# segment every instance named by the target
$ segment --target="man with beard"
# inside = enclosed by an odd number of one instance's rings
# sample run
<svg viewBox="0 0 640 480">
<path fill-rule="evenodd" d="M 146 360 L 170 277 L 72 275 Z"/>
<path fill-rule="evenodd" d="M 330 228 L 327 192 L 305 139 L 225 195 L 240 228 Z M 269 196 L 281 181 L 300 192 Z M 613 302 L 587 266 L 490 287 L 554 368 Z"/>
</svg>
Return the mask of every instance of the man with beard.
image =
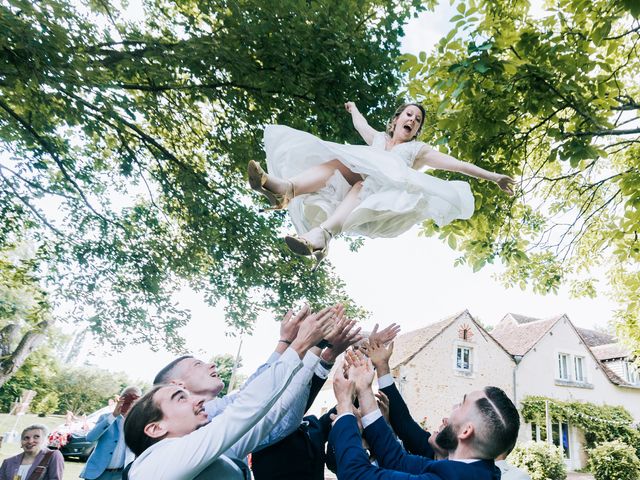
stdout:
<svg viewBox="0 0 640 480">
<path fill-rule="evenodd" d="M 379 390 L 389 398 L 389 420 L 391 426 L 408 453 L 434 459 L 447 459 L 448 452 L 439 447 L 436 441 L 439 431 L 446 427 L 448 419 L 443 417 L 441 426 L 434 432 L 425 431 L 412 417 L 408 408 L 396 386 L 392 377 L 389 363 L 393 350 L 393 343 L 386 345 L 376 341 L 369 341 L 365 350 L 376 370 Z M 531 480 L 530 476 L 524 471 L 508 463 L 506 459 L 510 450 L 499 455 L 495 462 L 501 473 L 501 480 Z"/>
<path fill-rule="evenodd" d="M 337 409 L 338 416 L 331 432 L 329 441 L 334 447 L 338 469 L 338 479 L 361 480 L 417 480 L 500 480 L 500 472 L 493 460 L 502 453 L 511 449 L 516 442 L 519 425 L 519 417 L 515 406 L 502 390 L 496 387 L 486 387 L 482 390 L 468 393 L 449 415 L 447 425 L 436 435 L 435 443 L 449 454 L 447 460 L 434 460 L 409 454 L 401 448 L 382 416 L 371 388 L 374 372 L 372 362 L 360 352 L 348 352 L 347 359 L 350 366 L 346 375 L 335 375 L 334 380 L 334 391 L 338 402 Z M 361 443 L 361 439 L 356 420 L 351 411 L 353 394 L 357 394 L 363 418 L 364 435 L 379 463 L 379 467 L 371 465 Z"/>
</svg>

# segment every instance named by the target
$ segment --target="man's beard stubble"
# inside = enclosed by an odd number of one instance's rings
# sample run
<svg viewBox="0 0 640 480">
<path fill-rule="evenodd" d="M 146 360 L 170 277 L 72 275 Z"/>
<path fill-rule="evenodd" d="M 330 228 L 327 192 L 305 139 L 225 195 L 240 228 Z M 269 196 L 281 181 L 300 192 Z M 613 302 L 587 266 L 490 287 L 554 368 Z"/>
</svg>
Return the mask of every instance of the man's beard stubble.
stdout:
<svg viewBox="0 0 640 480">
<path fill-rule="evenodd" d="M 453 428 L 451 424 L 448 424 L 438 433 L 435 439 L 436 444 L 442 449 L 450 452 L 456 449 L 458 445 L 458 440 L 457 435 Z"/>
</svg>

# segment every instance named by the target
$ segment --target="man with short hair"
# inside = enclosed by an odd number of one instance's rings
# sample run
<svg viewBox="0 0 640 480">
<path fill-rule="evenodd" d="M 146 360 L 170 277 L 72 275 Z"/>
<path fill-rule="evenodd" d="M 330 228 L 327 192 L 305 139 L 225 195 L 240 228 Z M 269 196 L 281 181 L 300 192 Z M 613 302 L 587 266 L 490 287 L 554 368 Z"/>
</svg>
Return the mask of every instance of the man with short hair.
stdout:
<svg viewBox="0 0 640 480">
<path fill-rule="evenodd" d="M 230 480 L 250 478 L 250 473 L 240 459 L 256 446 L 288 411 L 282 405 L 276 404 L 303 365 L 301 359 L 306 358 L 307 351 L 328 335 L 334 327 L 333 312 L 326 309 L 315 315 L 309 315 L 296 330 L 296 334 L 285 351 L 238 393 L 233 402 L 222 413 L 209 420 L 205 407 L 205 398 L 193 395 L 177 384 L 157 385 L 135 405 L 125 424 L 125 434 L 128 445 L 137 456 L 128 474 L 129 480 L 221 479 Z M 240 442 L 244 451 L 234 450 L 235 457 L 226 454 Z"/>
<path fill-rule="evenodd" d="M 87 433 L 86 438 L 90 443 L 97 440 L 97 444 L 79 477 L 89 480 L 120 480 L 125 466 L 133 460 L 133 455 L 127 446 L 124 439 L 124 421 L 132 404 L 141 396 L 141 390 L 134 386 L 129 386 L 123 389 L 114 409 L 113 413 L 106 413 L 99 417 L 98 421 L 92 430 Z"/>
<path fill-rule="evenodd" d="M 300 324 L 308 315 L 329 315 L 334 317 L 335 327 L 326 339 L 328 347 L 322 351 L 317 347 L 312 348 L 306 353 L 302 369 L 296 376 L 284 396 L 283 401 L 288 398 L 286 402 L 287 413 L 269 433 L 255 449 L 260 450 L 286 437 L 297 429 L 307 408 L 311 388 L 317 393 L 327 377 L 336 356 L 335 349 L 340 346 L 339 355 L 354 341 L 359 340 L 359 328 L 355 328 L 355 322 L 345 317 L 342 305 L 328 307 L 316 314 L 311 313 L 309 307 L 305 305 L 296 316 L 290 310 L 281 321 L 279 340 L 274 351 L 267 361 L 245 382 L 240 391 L 248 385 L 271 364 L 278 359 L 295 338 Z M 205 409 L 210 419 L 219 415 L 238 398 L 239 392 L 232 393 L 222 397 L 218 396 L 224 387 L 224 382 L 219 377 L 214 363 L 207 363 L 190 356 L 183 356 L 171 362 L 159 372 L 154 380 L 154 384 L 170 383 L 182 386 L 191 393 L 205 398 Z M 244 446 L 240 443 L 237 448 L 244 451 Z"/>
<path fill-rule="evenodd" d="M 335 452 L 339 479 L 362 480 L 410 479 L 433 480 L 500 480 L 500 472 L 494 462 L 495 457 L 515 446 L 519 427 L 519 417 L 516 407 L 502 390 L 494 386 L 468 393 L 449 415 L 447 424 L 438 434 L 435 440 L 438 446 L 448 452 L 448 460 L 434 460 L 406 453 L 394 438 L 391 430 L 382 417 L 371 387 L 374 371 L 370 360 L 359 352 L 347 352 L 350 365 L 347 376 L 337 374 L 334 378 L 334 390 L 338 402 L 337 411 L 338 415 L 330 435 L 330 440 Z M 381 467 L 370 465 L 368 455 L 363 450 L 356 420 L 352 413 L 352 396 L 357 392 L 364 430 L 363 434 Z"/>
</svg>

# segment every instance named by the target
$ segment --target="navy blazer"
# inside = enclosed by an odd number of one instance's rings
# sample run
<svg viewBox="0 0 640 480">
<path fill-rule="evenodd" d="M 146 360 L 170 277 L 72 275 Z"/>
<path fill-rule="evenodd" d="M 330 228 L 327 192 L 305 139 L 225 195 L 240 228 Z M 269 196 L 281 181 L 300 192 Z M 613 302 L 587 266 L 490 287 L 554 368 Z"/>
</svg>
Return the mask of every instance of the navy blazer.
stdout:
<svg viewBox="0 0 640 480">
<path fill-rule="evenodd" d="M 410 453 L 434 459 L 434 452 L 428 441 L 431 434 L 423 429 L 412 417 L 408 408 L 395 383 L 389 386 L 379 389 L 389 397 L 389 418 L 391 426 L 398 437 L 403 443 L 404 448 Z"/>
<path fill-rule="evenodd" d="M 338 480 L 500 480 L 500 472 L 492 460 L 481 460 L 470 464 L 449 460 L 433 460 L 409 454 L 401 448 L 384 419 L 380 418 L 365 429 L 365 436 L 380 465 L 376 467 L 369 462 L 368 456 L 362 447 L 360 435 L 355 417 L 351 415 L 345 415 L 334 424 L 329 439 L 336 452 Z"/>
</svg>

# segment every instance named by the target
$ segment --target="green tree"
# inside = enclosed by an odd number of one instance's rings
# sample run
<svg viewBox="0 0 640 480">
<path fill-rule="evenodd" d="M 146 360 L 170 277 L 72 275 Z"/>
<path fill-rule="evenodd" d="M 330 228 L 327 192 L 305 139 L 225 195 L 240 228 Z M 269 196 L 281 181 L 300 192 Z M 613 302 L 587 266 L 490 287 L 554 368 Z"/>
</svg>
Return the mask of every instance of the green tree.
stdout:
<svg viewBox="0 0 640 480">
<path fill-rule="evenodd" d="M 219 377 L 223 380 L 225 386 L 220 395 L 226 395 L 228 392 L 234 370 L 235 356 L 228 354 L 223 354 L 219 355 L 214 355 L 209 362 L 215 363 Z M 236 376 L 234 382 L 236 388 L 244 382 L 244 376 L 240 375 L 236 370 Z M 241 358 L 236 368 L 241 368 L 242 364 Z"/>
<path fill-rule="evenodd" d="M 51 391 L 57 393 L 59 398 L 57 413 L 64 413 L 68 410 L 78 414 L 88 414 L 108 405 L 108 400 L 119 394 L 127 385 L 134 385 L 124 373 L 114 373 L 94 367 L 80 367 L 68 369 L 61 369 L 58 375 L 51 380 Z"/>
<path fill-rule="evenodd" d="M 498 259 L 506 265 L 505 284 L 524 287 L 529 284 L 538 293 L 555 292 L 564 281 L 574 295 L 597 295 L 598 270 L 608 271 L 609 292 L 622 302 L 617 316 L 620 337 L 634 339 L 636 353 L 640 353 L 640 242 L 637 235 L 640 230 L 640 91 L 639 76 L 640 7 L 637 1 L 575 0 L 553 0 L 543 15 L 531 17 L 527 0 L 457 1 L 452 29 L 429 55 L 406 56 L 403 68 L 407 73 L 406 93 L 424 102 L 428 110 L 424 139 L 443 151 L 493 170 L 515 175 L 521 184 L 515 199 L 505 197 L 494 185 L 472 181 L 477 210 L 469 221 L 459 221 L 440 229 L 428 222 L 423 230 L 426 235 L 438 235 L 463 253 L 457 264 L 469 264 L 475 271 Z M 435 172 L 449 179 L 458 176 Z"/>
<path fill-rule="evenodd" d="M 261 309 L 282 309 L 304 297 L 316 305 L 344 298 L 343 284 L 329 267 L 312 274 L 305 261 L 291 256 L 279 239 L 286 214 L 261 215 L 249 195 L 242 175 L 248 159 L 261 156 L 261 125 L 276 121 L 339 141 L 352 140 L 355 135 L 341 104 L 347 99 L 356 100 L 379 126 L 394 104 L 398 86 L 397 61 L 401 25 L 422 3 L 418 0 L 288 0 L 277 2 L 258 0 L 145 0 L 145 18 L 139 23 L 123 19 L 116 1 L 88 1 L 83 11 L 72 0 L 3 0 L 0 4 L 0 144 L 0 247 L 28 239 L 38 245 L 37 258 L 56 301 L 67 299 L 75 304 L 68 320 L 87 321 L 98 336 L 114 344 L 137 341 L 181 349 L 179 330 L 189 315 L 175 304 L 179 288 L 187 285 L 203 293 L 209 304 L 224 303 L 228 322 L 241 330 L 248 330 Z"/>
<path fill-rule="evenodd" d="M 0 387 L 17 372 L 34 350 L 44 341 L 52 323 L 49 301 L 47 295 L 40 286 L 36 271 L 36 266 L 34 260 L 28 259 L 29 255 L 16 249 L 12 250 L 0 250 Z M 24 384 L 24 388 L 31 388 L 25 385 L 30 382 L 28 374 L 19 383 Z M 12 392 L 18 396 L 19 389 Z"/>
<path fill-rule="evenodd" d="M 52 380 L 57 375 L 59 366 L 56 358 L 50 355 L 46 350 L 41 348 L 37 350 L 27 357 L 24 362 L 11 377 L 0 388 L 0 411 L 6 413 L 10 411 L 13 402 L 21 396 L 23 390 L 34 390 L 36 394 L 32 402 L 31 408 L 32 412 L 37 410 L 36 406 L 46 395 L 52 391 Z"/>
</svg>

